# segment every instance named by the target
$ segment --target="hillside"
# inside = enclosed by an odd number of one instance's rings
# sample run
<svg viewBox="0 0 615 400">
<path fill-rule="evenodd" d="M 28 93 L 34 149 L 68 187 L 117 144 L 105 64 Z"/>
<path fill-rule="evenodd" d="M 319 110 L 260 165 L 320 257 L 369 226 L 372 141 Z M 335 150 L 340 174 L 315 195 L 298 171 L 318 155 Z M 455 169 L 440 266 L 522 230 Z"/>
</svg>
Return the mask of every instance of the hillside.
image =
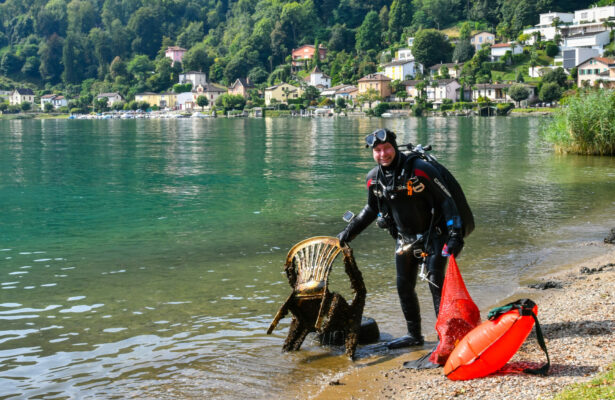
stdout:
<svg viewBox="0 0 615 400">
<path fill-rule="evenodd" d="M 119 92 L 128 98 L 141 91 L 161 91 L 170 89 L 181 71 L 204 71 L 212 81 L 227 85 L 240 77 L 250 77 L 252 82 L 263 85 L 290 78 L 289 59 L 291 50 L 303 44 L 324 44 L 330 52 L 320 68 L 332 78 L 333 83 L 353 83 L 362 76 L 376 70 L 380 51 L 403 47 L 407 36 L 413 36 L 420 28 L 451 29 L 456 32 L 464 21 L 473 28 L 495 32 L 501 40 L 515 39 L 523 28 L 537 23 L 539 12 L 569 11 L 588 7 L 596 1 L 566 0 L 508 1 L 467 0 L 302 0 L 298 1 L 268 0 L 0 0 L 0 90 L 9 90 L 18 85 L 30 87 L 40 93 L 56 91 L 72 97 L 100 92 Z M 173 45 L 188 49 L 182 65 L 172 64 L 164 55 L 164 49 Z"/>
</svg>

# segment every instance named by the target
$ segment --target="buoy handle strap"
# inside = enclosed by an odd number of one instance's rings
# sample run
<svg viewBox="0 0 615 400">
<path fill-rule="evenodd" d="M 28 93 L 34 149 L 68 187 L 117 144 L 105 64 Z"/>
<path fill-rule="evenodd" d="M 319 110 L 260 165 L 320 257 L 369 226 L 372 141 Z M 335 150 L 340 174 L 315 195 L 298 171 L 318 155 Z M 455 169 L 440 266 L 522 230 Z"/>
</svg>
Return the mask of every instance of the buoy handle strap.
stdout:
<svg viewBox="0 0 615 400">
<path fill-rule="evenodd" d="M 523 372 L 536 375 L 547 375 L 550 368 L 550 360 L 542 331 L 537 317 L 533 310 L 537 306 L 531 299 L 520 299 L 516 301 L 493 309 L 488 312 L 488 320 L 494 320 L 503 314 L 511 310 L 516 309 L 518 310 L 520 316 L 532 316 L 535 322 L 536 334 L 537 340 L 540 347 L 544 352 L 547 358 L 547 363 L 540 367 L 535 369 L 529 368 L 525 369 Z"/>
</svg>

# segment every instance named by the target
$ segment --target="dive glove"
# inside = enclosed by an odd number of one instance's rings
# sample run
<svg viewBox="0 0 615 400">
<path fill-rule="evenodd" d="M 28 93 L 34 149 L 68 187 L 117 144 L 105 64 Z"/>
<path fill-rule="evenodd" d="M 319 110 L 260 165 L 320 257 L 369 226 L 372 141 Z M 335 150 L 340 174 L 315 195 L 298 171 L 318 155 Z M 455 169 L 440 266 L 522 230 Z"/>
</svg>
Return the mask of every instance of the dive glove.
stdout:
<svg viewBox="0 0 615 400">
<path fill-rule="evenodd" d="M 349 230 L 348 227 L 342 231 L 336 236 L 339 240 L 340 241 L 340 245 L 343 246 L 347 245 L 352 239 L 350 236 Z"/>
<path fill-rule="evenodd" d="M 451 255 L 457 257 L 461 251 L 464 245 L 464 242 L 462 236 L 459 232 L 453 231 L 449 236 L 449 238 L 447 242 L 444 246 L 442 250 L 442 256 L 447 257 Z"/>
</svg>

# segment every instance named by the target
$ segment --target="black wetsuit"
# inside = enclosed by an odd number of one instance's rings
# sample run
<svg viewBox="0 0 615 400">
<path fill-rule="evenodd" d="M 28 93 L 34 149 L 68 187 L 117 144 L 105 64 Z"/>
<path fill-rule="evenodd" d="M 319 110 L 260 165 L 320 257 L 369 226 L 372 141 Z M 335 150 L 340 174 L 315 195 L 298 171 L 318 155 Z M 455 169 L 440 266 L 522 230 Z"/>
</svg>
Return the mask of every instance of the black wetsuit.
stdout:
<svg viewBox="0 0 615 400">
<path fill-rule="evenodd" d="M 426 260 L 428 279 L 436 285 L 429 284 L 436 314 L 438 314 L 445 269 L 447 260 L 441 253 L 450 233 L 461 231 L 461 220 L 456 205 L 447 189 L 442 185 L 443 179 L 432 165 L 418 157 L 412 157 L 397 151 L 396 158 L 389 167 L 377 166 L 367 174 L 368 203 L 359 214 L 351 221 L 347 228 L 347 236 L 350 241 L 379 216 L 388 222 L 388 228 L 392 236 L 398 240 L 398 249 L 402 240 L 406 243 L 413 241 L 420 234 L 426 242 L 424 247 L 429 254 Z M 420 309 L 415 287 L 421 259 L 417 258 L 411 250 L 401 254 L 396 253 L 397 286 L 401 307 L 407 323 L 409 332 L 420 332 Z"/>
</svg>

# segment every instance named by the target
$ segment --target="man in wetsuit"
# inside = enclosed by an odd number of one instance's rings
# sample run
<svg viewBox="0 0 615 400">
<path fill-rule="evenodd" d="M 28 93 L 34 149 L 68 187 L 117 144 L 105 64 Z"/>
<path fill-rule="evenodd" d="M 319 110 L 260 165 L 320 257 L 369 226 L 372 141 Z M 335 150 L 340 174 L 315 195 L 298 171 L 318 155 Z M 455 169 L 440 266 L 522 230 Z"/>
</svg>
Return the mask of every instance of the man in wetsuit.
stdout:
<svg viewBox="0 0 615 400">
<path fill-rule="evenodd" d="M 413 251 L 418 248 L 425 250 L 428 254 L 425 260 L 428 279 L 436 315 L 438 314 L 447 258 L 451 254 L 457 256 L 463 246 L 462 224 L 460 216 L 454 201 L 446 187 L 442 184 L 443 180 L 440 174 L 432 165 L 418 157 L 411 157 L 398 150 L 395 133 L 385 129 L 379 129 L 366 137 L 367 147 L 372 149 L 373 157 L 378 165 L 367 174 L 368 201 L 366 205 L 356 217 L 337 236 L 342 243 L 348 243 L 376 219 L 380 228 L 386 228 L 397 241 L 395 258 L 397 277 L 397 288 L 403 314 L 406 320 L 408 334 L 386 344 L 391 348 L 422 345 L 424 341 L 421 331 L 421 321 L 419 303 L 415 288 L 421 257 Z"/>
</svg>

